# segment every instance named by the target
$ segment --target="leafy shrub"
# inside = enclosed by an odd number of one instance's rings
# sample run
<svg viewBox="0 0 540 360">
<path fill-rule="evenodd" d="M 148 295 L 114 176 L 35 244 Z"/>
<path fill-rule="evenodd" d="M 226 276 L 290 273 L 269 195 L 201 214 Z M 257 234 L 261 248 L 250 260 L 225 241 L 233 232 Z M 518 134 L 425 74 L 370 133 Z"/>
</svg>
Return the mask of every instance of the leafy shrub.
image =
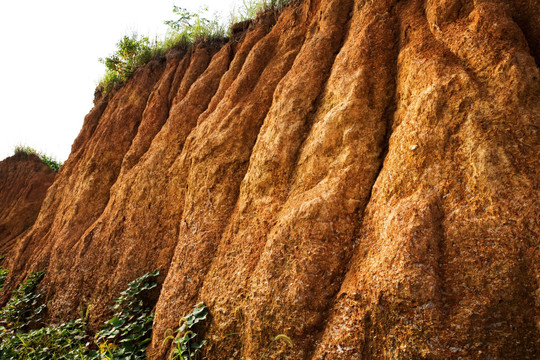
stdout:
<svg viewBox="0 0 540 360">
<path fill-rule="evenodd" d="M 25 158 L 32 154 L 33 154 L 39 157 L 44 165 L 48 166 L 52 171 L 58 172 L 61 167 L 64 164 L 51 157 L 43 153 L 38 151 L 31 147 L 23 145 L 17 145 L 14 150 L 14 155 L 21 155 Z"/>
<path fill-rule="evenodd" d="M 103 63 L 106 67 L 106 73 L 100 84 L 103 88 L 105 92 L 110 91 L 115 84 L 122 82 L 128 79 L 137 68 L 149 62 L 156 52 L 158 45 L 157 41 L 152 42 L 146 37 L 140 37 L 135 33 L 125 36 L 116 44 L 117 48 L 114 54 L 104 59 L 100 58 L 99 61 Z"/>
</svg>

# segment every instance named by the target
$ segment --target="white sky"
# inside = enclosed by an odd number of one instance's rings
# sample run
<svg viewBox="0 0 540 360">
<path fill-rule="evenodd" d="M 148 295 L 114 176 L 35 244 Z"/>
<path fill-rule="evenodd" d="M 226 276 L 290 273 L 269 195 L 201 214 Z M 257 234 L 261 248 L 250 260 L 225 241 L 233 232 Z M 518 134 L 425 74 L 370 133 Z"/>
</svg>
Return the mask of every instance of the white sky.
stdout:
<svg viewBox="0 0 540 360">
<path fill-rule="evenodd" d="M 115 45 L 121 37 L 134 31 L 140 34 L 153 36 L 164 34 L 168 28 L 162 22 L 176 18 L 172 12 L 173 4 L 194 11 L 207 4 L 211 13 L 220 12 L 227 18 L 234 3 L 242 3 L 234 0 L 101 0 L 85 1 L 63 0 L 1 0 L 0 5 L 0 32 L 2 36 L 0 58 L 0 160 L 12 155 L 15 146 L 19 144 L 28 145 L 63 162 L 67 159 L 73 142 L 82 127 L 84 117 L 93 106 L 93 95 L 97 83 L 105 71 L 104 65 L 98 62 L 98 58 L 111 55 L 115 50 Z"/>
</svg>

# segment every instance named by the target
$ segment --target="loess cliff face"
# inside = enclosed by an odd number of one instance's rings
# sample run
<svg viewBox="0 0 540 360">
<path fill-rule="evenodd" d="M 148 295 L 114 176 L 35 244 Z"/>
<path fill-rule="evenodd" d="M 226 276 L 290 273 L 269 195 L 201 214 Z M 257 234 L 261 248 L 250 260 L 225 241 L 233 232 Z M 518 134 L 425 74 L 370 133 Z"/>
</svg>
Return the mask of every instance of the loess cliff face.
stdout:
<svg viewBox="0 0 540 360">
<path fill-rule="evenodd" d="M 7 255 L 17 242 L 34 223 L 37 217 L 48 188 L 53 184 L 56 173 L 44 164 L 39 157 L 33 154 L 18 153 L 0 162 L 0 253 L 2 257 Z"/>
<path fill-rule="evenodd" d="M 405 0 L 306 0 L 292 3 L 279 16 L 270 12 L 253 22 L 248 30 L 224 45 L 201 45 L 186 54 L 177 50 L 137 71 L 124 87 L 96 102 L 72 148 L 71 155 L 49 191 L 35 223 L 8 256 L 11 275 L 6 286 L 10 290 L 31 271 L 48 270 L 42 285 L 52 321 L 76 317 L 80 305 L 91 305 L 94 325 L 104 318 L 113 299 L 133 278 L 159 268 L 161 289 L 155 293 L 156 311 L 150 357 L 163 358 L 170 349 L 164 335 L 199 301 L 205 301 L 212 316 L 205 329 L 205 359 L 489 359 L 537 359 L 540 353 L 539 139 L 540 103 L 540 2 L 533 0 Z M 273 340 L 277 334 L 287 334 L 295 344 Z"/>
</svg>

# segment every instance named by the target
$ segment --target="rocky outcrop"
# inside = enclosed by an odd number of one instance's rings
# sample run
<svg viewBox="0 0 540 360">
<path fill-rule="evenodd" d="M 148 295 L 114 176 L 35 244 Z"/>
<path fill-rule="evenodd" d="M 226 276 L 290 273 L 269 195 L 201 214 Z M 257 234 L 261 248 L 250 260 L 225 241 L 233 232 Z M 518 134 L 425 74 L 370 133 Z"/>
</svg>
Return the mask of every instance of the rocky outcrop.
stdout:
<svg viewBox="0 0 540 360">
<path fill-rule="evenodd" d="M 33 224 L 37 217 L 49 186 L 53 183 L 56 173 L 44 164 L 38 156 L 21 152 L 0 161 L 0 255 L 6 256 L 19 239 Z"/>
<path fill-rule="evenodd" d="M 161 290 L 156 296 L 156 314 L 149 356 L 162 359 L 170 349 L 164 335 L 199 301 L 207 303 L 212 317 L 205 329 L 206 359 L 392 359 L 411 358 L 536 359 L 540 353 L 539 182 L 540 58 L 540 4 L 535 1 L 306 0 L 292 3 L 280 14 L 266 13 L 230 43 L 199 46 L 187 52 L 177 51 L 138 70 L 129 82 L 113 94 L 97 99 L 63 168 L 47 196 L 36 222 L 8 258 L 12 272 L 6 287 L 11 288 L 30 271 L 47 269 L 43 285 L 51 320 L 76 316 L 80 305 L 91 305 L 94 326 L 106 315 L 112 299 L 131 280 L 150 270 L 159 269 Z M 295 345 L 273 340 L 279 333 L 289 336 Z"/>
</svg>

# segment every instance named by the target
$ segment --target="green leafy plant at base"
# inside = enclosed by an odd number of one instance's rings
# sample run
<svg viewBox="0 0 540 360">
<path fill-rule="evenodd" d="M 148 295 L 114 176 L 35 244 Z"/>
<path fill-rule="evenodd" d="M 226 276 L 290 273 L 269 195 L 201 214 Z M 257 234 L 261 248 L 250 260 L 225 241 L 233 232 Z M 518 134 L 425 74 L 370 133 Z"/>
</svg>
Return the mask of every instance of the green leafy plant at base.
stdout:
<svg viewBox="0 0 540 360">
<path fill-rule="evenodd" d="M 154 315 L 144 298 L 148 291 L 156 287 L 155 277 L 159 275 L 158 271 L 147 273 L 128 284 L 127 289 L 122 292 L 111 309 L 115 311 L 113 317 L 104 323 L 103 328 L 92 338 L 87 329 L 88 307 L 86 313 L 81 310 L 80 318 L 56 326 L 54 325 L 28 330 L 29 325 L 37 325 L 35 318 L 45 307 L 45 305 L 38 306 L 38 299 L 42 296 L 35 291 L 46 272 L 41 271 L 32 274 L 14 292 L 8 303 L 0 312 L 0 359 L 5 360 L 62 360 L 136 360 L 145 359 L 145 351 L 150 340 Z M 200 338 L 201 325 L 209 316 L 208 307 L 203 303 L 198 303 L 192 312 L 182 318 L 177 331 L 167 330 L 163 345 L 172 339 L 173 348 L 168 360 L 195 360 L 200 358 L 202 349 L 208 343 Z M 273 341 L 285 341 L 288 345 L 293 346 L 292 340 L 284 334 L 278 334 Z"/>
<path fill-rule="evenodd" d="M 146 274 L 138 278 L 129 284 L 127 289 L 122 292 L 120 297 L 115 300 L 115 304 L 111 309 L 115 311 L 113 317 L 104 324 L 104 329 L 97 333 L 94 341 L 98 346 L 100 350 L 100 354 L 106 358 L 113 359 L 123 359 L 127 360 L 144 359 L 146 347 L 150 341 L 152 326 L 154 315 L 141 298 L 141 294 L 157 286 L 154 278 L 159 275 L 158 271 Z"/>
<path fill-rule="evenodd" d="M 63 324 L 57 327 L 44 327 L 36 330 L 24 331 L 29 324 L 35 324 L 34 318 L 44 309 L 45 305 L 36 306 L 40 295 L 35 293 L 36 287 L 41 281 L 45 273 L 44 271 L 33 273 L 14 292 L 8 303 L 0 312 L 0 359 L 11 360 L 44 359 L 86 359 L 83 355 L 87 353 L 84 343 L 86 335 L 84 321 L 80 319 Z"/>
<path fill-rule="evenodd" d="M 36 288 L 44 275 L 44 271 L 31 274 L 28 279 L 19 286 L 8 303 L 0 312 L 0 360 L 31 360 L 60 359 L 101 360 L 105 359 L 124 360 L 145 359 L 145 349 L 150 340 L 153 316 L 143 298 L 147 291 L 156 287 L 155 277 L 160 273 L 156 271 L 144 275 L 129 284 L 126 290 L 122 292 L 112 308 L 115 312 L 114 316 L 103 325 L 103 329 L 97 333 L 92 342 L 92 336 L 88 333 L 86 319 L 88 315 L 88 309 L 85 315 L 82 310 L 80 319 L 70 321 L 57 326 L 50 326 L 27 330 L 28 325 L 36 326 L 35 317 L 44 309 L 45 305 L 37 306 L 40 295 L 35 293 Z"/>
<path fill-rule="evenodd" d="M 56 160 L 54 158 L 47 155 L 28 146 L 22 145 L 17 145 L 14 150 L 14 155 L 23 155 L 26 159 L 31 153 L 39 157 L 44 165 L 48 166 L 52 171 L 58 172 L 61 167 L 63 163 Z"/>
<path fill-rule="evenodd" d="M 84 320 L 79 319 L 57 326 L 46 327 L 13 336 L 0 343 L 0 359 L 89 359 L 95 352 L 89 352 L 86 346 L 88 337 L 86 333 Z"/>
<path fill-rule="evenodd" d="M 17 333 L 21 332 L 29 325 L 35 322 L 35 317 L 44 309 L 45 305 L 37 306 L 41 294 L 35 294 L 35 289 L 42 279 L 46 272 L 40 271 L 31 274 L 27 280 L 23 282 L 13 294 L 6 306 L 0 311 L 0 331 L 4 333 Z"/>
<path fill-rule="evenodd" d="M 207 319 L 208 313 L 208 309 L 204 303 L 200 303 L 195 306 L 193 311 L 181 319 L 179 328 L 176 331 L 176 337 L 171 334 L 165 337 L 164 344 L 170 339 L 174 339 L 173 343 L 174 347 L 171 354 L 170 359 L 179 360 L 194 360 L 199 356 L 202 348 L 206 344 L 206 340 L 199 340 L 198 337 L 199 323 Z M 169 328 L 166 334 L 173 331 Z"/>
</svg>

